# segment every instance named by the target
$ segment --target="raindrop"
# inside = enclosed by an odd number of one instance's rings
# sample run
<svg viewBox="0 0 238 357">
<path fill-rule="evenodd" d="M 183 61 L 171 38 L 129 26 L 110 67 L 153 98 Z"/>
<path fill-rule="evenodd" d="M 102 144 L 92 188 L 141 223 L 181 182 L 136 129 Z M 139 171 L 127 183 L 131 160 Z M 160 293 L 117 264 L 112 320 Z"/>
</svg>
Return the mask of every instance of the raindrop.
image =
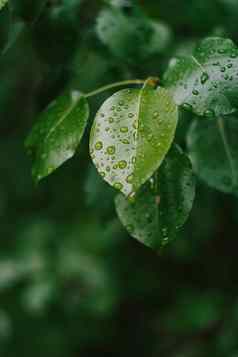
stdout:
<svg viewBox="0 0 238 357">
<path fill-rule="evenodd" d="M 113 155 L 115 152 L 116 151 L 115 146 L 108 146 L 106 150 L 109 155 Z"/>
<path fill-rule="evenodd" d="M 197 96 L 199 93 L 199 91 L 195 89 L 193 89 L 192 94 Z"/>
<path fill-rule="evenodd" d="M 192 109 L 192 105 L 188 103 L 183 103 L 182 107 L 183 107 L 184 110 L 188 110 L 191 111 Z"/>
<path fill-rule="evenodd" d="M 120 130 L 122 133 L 127 133 L 128 131 L 128 127 L 121 127 Z"/>
<path fill-rule="evenodd" d="M 205 84 L 206 82 L 209 78 L 209 76 L 207 72 L 203 72 L 200 79 L 202 84 Z"/>
<path fill-rule="evenodd" d="M 118 165 L 120 169 L 123 169 L 127 167 L 127 162 L 124 160 L 120 160 L 122 161 L 119 161 Z"/>
<path fill-rule="evenodd" d="M 101 150 L 103 147 L 103 143 L 100 141 L 98 141 L 95 145 L 95 149 L 97 150 Z"/>
<path fill-rule="evenodd" d="M 210 109 L 209 109 L 205 111 L 204 114 L 206 117 L 213 117 L 214 115 L 214 111 Z"/>
<path fill-rule="evenodd" d="M 132 184 L 133 178 L 133 174 L 132 174 L 128 176 L 127 175 L 126 182 L 130 184 L 131 182 Z"/>
<path fill-rule="evenodd" d="M 114 188 L 120 190 L 124 187 L 123 186 L 122 183 L 118 182 L 117 182 L 114 184 Z"/>
</svg>

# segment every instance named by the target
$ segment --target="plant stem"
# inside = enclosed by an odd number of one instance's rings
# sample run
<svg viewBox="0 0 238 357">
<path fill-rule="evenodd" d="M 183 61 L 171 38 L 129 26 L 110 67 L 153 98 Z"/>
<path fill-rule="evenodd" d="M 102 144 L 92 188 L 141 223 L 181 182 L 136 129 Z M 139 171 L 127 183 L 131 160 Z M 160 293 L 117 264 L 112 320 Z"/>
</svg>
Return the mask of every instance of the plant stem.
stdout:
<svg viewBox="0 0 238 357">
<path fill-rule="evenodd" d="M 135 80 L 127 80 L 114 83 L 107 85 L 106 85 L 84 95 L 86 98 L 94 96 L 108 90 L 113 88 L 116 87 L 133 84 L 144 84 L 145 82 L 145 80 L 133 79 Z"/>
</svg>

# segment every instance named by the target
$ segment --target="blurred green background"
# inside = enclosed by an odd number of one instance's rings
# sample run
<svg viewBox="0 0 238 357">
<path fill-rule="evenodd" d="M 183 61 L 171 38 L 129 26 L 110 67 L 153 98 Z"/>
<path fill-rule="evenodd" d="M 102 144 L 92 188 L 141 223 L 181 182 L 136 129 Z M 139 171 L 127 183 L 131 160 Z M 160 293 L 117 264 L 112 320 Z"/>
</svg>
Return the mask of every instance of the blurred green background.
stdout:
<svg viewBox="0 0 238 357">
<path fill-rule="evenodd" d="M 130 78 L 144 78 L 151 75 L 162 76 L 169 59 L 175 55 L 190 53 L 197 40 L 209 35 L 228 36 L 238 43 L 238 0 L 143 0 L 131 2 L 124 0 L 9 0 L 9 6 L 5 6 L 0 13 L 0 158 L 0 357 L 89 357 L 93 356 L 188 357 L 238 357 L 238 242 L 237 238 L 238 206 L 237 198 L 219 193 L 198 182 L 196 200 L 190 219 L 176 240 L 161 252 L 156 253 L 129 237 L 116 217 L 113 200 L 115 192 L 100 178 L 90 162 L 88 148 L 88 131 L 75 157 L 36 187 L 31 178 L 31 164 L 25 152 L 24 141 L 39 113 L 58 95 L 67 88 L 89 91 L 107 83 Z M 192 119 L 190 114 L 182 113 L 176 140 L 184 149 L 186 132 Z M 91 100 L 91 122 L 99 105 L 111 92 L 102 94 Z"/>
</svg>

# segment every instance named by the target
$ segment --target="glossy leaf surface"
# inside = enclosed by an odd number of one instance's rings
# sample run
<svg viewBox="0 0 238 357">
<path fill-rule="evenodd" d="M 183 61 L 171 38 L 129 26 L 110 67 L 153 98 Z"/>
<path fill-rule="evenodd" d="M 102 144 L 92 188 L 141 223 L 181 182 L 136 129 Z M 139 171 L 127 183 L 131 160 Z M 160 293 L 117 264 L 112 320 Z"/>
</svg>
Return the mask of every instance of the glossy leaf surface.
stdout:
<svg viewBox="0 0 238 357">
<path fill-rule="evenodd" d="M 39 180 L 53 172 L 57 168 L 67 160 L 73 156 L 80 142 L 86 126 L 89 113 L 89 108 L 86 100 L 78 91 L 74 91 L 61 96 L 49 105 L 49 107 L 41 114 L 39 119 L 26 141 L 26 146 L 33 157 L 33 168 L 32 172 L 35 180 Z"/>
<path fill-rule="evenodd" d="M 173 146 L 166 157 L 162 165 L 151 181 L 146 184 L 136 196 L 134 202 L 129 201 L 120 193 L 116 198 L 116 210 L 121 221 L 131 235 L 138 240 L 148 246 L 157 249 L 166 244 L 175 237 L 178 230 L 186 221 L 192 207 L 195 193 L 195 187 L 191 164 L 187 156 L 183 153 L 179 147 Z"/>
<path fill-rule="evenodd" d="M 191 56 L 175 58 L 171 60 L 167 71 L 164 78 L 165 86 L 171 90 L 175 101 L 179 105 L 183 105 L 185 109 L 191 110 L 198 115 L 203 115 L 209 117 L 224 115 L 229 114 L 237 110 L 238 106 L 238 50 L 232 40 L 216 37 L 212 37 L 204 40 L 200 43 Z"/>
<path fill-rule="evenodd" d="M 173 101 L 169 93 L 163 89 L 156 90 L 147 86 L 142 89 L 125 89 L 118 92 L 105 101 L 97 114 L 91 131 L 90 140 L 90 151 L 93 161 L 99 172 L 107 182 L 126 195 L 129 195 L 137 191 L 140 186 L 149 178 L 160 165 L 170 147 L 173 140 L 177 123 L 178 115 L 177 107 Z"/>
<path fill-rule="evenodd" d="M 228 118 L 205 121 L 196 121 L 192 124 L 188 134 L 188 146 L 195 173 L 209 185 L 221 191 L 229 193 L 234 193 L 238 194 L 238 147 L 237 143 L 238 133 L 238 123 L 237 118 L 231 117 L 226 117 Z"/>
</svg>

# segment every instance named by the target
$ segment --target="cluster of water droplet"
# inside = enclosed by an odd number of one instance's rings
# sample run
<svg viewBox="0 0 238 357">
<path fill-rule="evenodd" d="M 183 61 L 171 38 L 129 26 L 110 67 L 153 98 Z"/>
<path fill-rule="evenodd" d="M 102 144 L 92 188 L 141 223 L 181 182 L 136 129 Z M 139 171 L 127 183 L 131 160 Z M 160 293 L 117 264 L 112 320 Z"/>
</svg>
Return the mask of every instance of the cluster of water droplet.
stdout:
<svg viewBox="0 0 238 357">
<path fill-rule="evenodd" d="M 133 191 L 132 187 L 134 166 L 136 161 L 136 145 L 138 122 L 138 106 L 139 90 L 135 89 L 131 90 L 125 89 L 116 93 L 103 104 L 96 116 L 90 140 L 90 154 L 101 176 L 118 190 L 123 190 L 128 195 Z"/>
<path fill-rule="evenodd" d="M 170 67 L 166 75 L 167 83 L 174 93 L 174 98 L 177 104 L 182 105 L 187 110 L 191 110 L 200 115 L 211 117 L 228 114 L 234 111 L 235 109 L 230 98 L 234 90 L 238 90 L 238 51 L 232 41 L 223 39 L 212 38 L 203 41 L 199 47 L 195 50 L 194 55 L 186 58 L 174 59 L 171 62 Z"/>
</svg>

